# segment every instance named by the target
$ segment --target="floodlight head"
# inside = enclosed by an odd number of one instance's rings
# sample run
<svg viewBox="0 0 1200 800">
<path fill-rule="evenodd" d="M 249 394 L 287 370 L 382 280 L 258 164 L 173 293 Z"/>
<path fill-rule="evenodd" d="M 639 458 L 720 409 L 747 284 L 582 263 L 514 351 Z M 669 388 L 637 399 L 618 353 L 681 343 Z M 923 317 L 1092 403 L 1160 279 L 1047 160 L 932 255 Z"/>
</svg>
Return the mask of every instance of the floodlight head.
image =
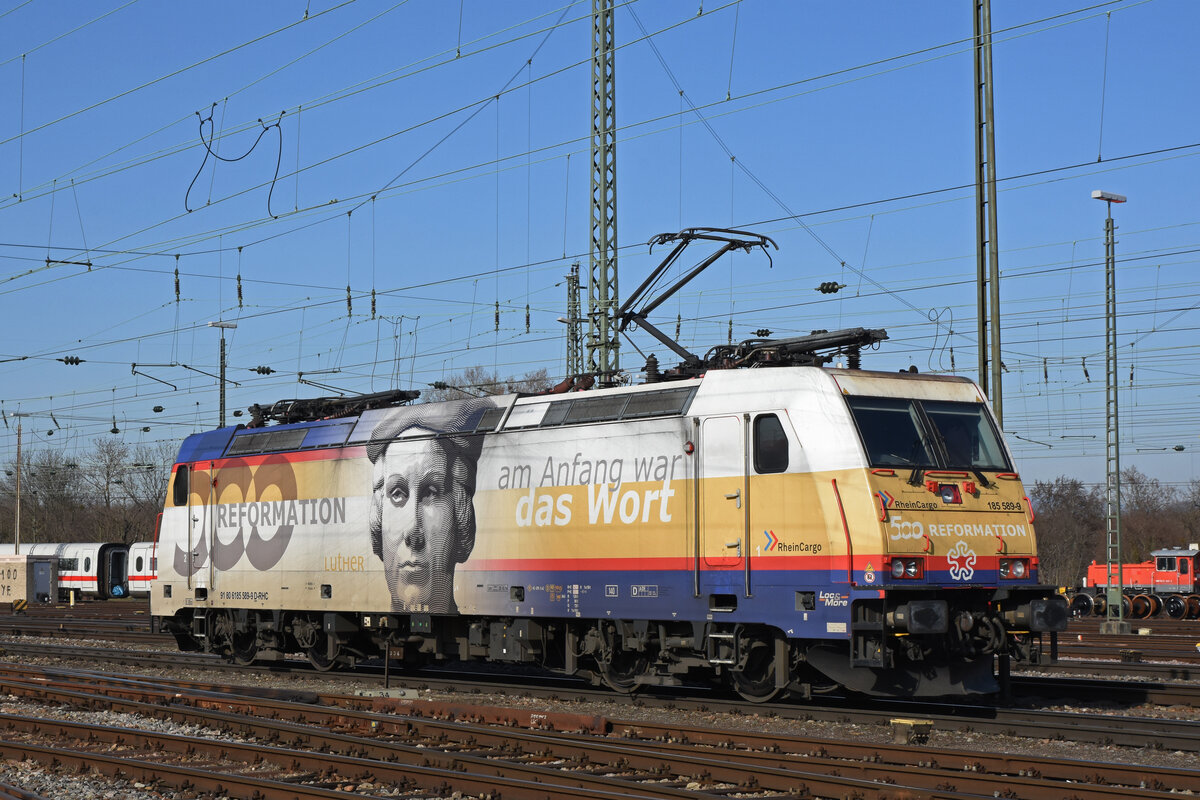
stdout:
<svg viewBox="0 0 1200 800">
<path fill-rule="evenodd" d="M 1090 196 L 1094 199 L 1102 200 L 1114 203 L 1123 203 L 1127 201 L 1126 196 L 1100 190 L 1093 190 Z"/>
</svg>

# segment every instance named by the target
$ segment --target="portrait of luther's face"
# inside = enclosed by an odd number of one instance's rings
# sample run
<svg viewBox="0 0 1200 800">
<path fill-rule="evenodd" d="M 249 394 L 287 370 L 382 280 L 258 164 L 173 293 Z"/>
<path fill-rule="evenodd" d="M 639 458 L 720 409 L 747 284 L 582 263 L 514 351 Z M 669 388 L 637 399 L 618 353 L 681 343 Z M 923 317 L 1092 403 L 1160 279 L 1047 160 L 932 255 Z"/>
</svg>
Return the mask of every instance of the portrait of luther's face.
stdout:
<svg viewBox="0 0 1200 800">
<path fill-rule="evenodd" d="M 455 565 L 455 509 L 448 454 L 436 439 L 427 439 L 406 445 L 397 443 L 387 448 L 377 465 L 383 480 L 381 514 L 382 557 L 393 599 L 406 609 L 428 609 L 432 611 L 449 611 L 453 601 L 453 576 Z"/>
<path fill-rule="evenodd" d="M 366 450 L 373 465 L 370 526 L 373 551 L 383 561 L 394 612 L 458 613 L 454 595 L 454 574 L 457 564 L 467 561 L 474 546 L 476 525 L 473 501 L 477 464 L 482 446 L 482 435 L 472 433 L 482 413 L 494 404 L 483 399 L 397 408 L 376 426 Z"/>
</svg>

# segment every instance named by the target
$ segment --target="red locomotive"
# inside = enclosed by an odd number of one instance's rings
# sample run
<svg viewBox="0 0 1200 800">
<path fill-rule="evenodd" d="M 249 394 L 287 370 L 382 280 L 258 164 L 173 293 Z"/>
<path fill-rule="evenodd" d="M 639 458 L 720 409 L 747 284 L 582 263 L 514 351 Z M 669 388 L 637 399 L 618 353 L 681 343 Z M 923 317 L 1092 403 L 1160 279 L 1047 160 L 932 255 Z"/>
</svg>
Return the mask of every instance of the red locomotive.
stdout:
<svg viewBox="0 0 1200 800">
<path fill-rule="evenodd" d="M 1164 612 L 1173 619 L 1200 619 L 1200 581 L 1197 577 L 1197 570 L 1200 566 L 1200 544 L 1190 544 L 1186 546 L 1152 551 L 1152 558 L 1144 562 L 1121 565 L 1121 575 L 1124 616 L 1136 619 L 1152 617 Z M 1078 616 L 1106 614 L 1106 591 L 1110 584 L 1107 564 L 1094 562 L 1089 567 L 1081 589 L 1072 599 L 1071 609 Z M 1116 567 L 1114 567 L 1114 583 L 1116 578 Z"/>
</svg>

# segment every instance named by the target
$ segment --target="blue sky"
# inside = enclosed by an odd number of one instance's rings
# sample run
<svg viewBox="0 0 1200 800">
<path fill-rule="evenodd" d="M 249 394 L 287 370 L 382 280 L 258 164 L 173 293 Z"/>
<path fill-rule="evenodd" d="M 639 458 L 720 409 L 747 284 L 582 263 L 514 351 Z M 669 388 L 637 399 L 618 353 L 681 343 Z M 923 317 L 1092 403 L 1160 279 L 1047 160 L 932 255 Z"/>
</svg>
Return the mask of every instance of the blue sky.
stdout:
<svg viewBox="0 0 1200 800">
<path fill-rule="evenodd" d="M 442 0 L 175 4 L 4 0 L 0 5 L 0 394 L 5 413 L 25 412 L 30 445 L 84 453 L 115 424 L 130 444 L 174 441 L 217 422 L 218 320 L 229 321 L 227 408 L 330 393 L 298 378 L 354 393 L 423 386 L 476 365 L 510 375 L 545 367 L 555 379 L 564 374 L 565 273 L 576 259 L 589 271 L 590 3 Z M 619 289 L 624 298 L 660 260 L 644 244 L 653 234 L 695 226 L 739 226 L 779 242 L 773 268 L 757 253 L 722 259 L 653 318 L 699 352 L 765 327 L 781 336 L 852 326 L 888 329 L 890 339 L 863 359 L 867 368 L 976 375 L 971 3 L 797 2 L 641 2 L 617 6 Z M 994 3 L 993 23 L 1005 429 L 1027 481 L 1064 474 L 1099 483 L 1104 475 L 1103 204 L 1089 198 L 1093 188 L 1126 194 L 1129 204 L 1117 207 L 1122 462 L 1181 487 L 1198 475 L 1200 287 L 1195 279 L 1200 223 L 1196 32 L 1200 7 L 1183 0 Z M 636 332 L 632 343 L 670 363 L 661 345 Z M 644 359 L 623 342 L 621 365 L 636 374 Z M 827 279 L 847 284 L 835 297 L 814 291 Z M 16 450 L 12 427 L 0 431 L 5 459 Z M 222 158 L 205 160 L 202 131 Z"/>
</svg>

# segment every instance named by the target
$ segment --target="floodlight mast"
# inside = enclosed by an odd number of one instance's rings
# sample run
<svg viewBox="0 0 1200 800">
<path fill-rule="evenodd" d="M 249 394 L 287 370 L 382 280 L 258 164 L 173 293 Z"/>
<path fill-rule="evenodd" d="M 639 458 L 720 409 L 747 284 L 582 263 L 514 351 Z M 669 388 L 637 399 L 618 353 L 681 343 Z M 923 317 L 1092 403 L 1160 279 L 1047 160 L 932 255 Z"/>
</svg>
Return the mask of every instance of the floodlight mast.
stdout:
<svg viewBox="0 0 1200 800">
<path fill-rule="evenodd" d="M 1123 561 L 1121 543 L 1121 511 L 1116 326 L 1115 251 L 1114 225 L 1111 209 L 1112 203 L 1124 203 L 1128 199 L 1123 195 L 1094 189 L 1090 197 L 1106 202 L 1108 212 L 1105 224 L 1106 330 L 1106 488 L 1105 508 L 1106 528 L 1106 572 L 1108 585 L 1106 589 L 1106 619 L 1101 628 L 1102 633 L 1114 634 L 1129 633 L 1130 627 L 1124 618 L 1123 591 Z"/>
</svg>

